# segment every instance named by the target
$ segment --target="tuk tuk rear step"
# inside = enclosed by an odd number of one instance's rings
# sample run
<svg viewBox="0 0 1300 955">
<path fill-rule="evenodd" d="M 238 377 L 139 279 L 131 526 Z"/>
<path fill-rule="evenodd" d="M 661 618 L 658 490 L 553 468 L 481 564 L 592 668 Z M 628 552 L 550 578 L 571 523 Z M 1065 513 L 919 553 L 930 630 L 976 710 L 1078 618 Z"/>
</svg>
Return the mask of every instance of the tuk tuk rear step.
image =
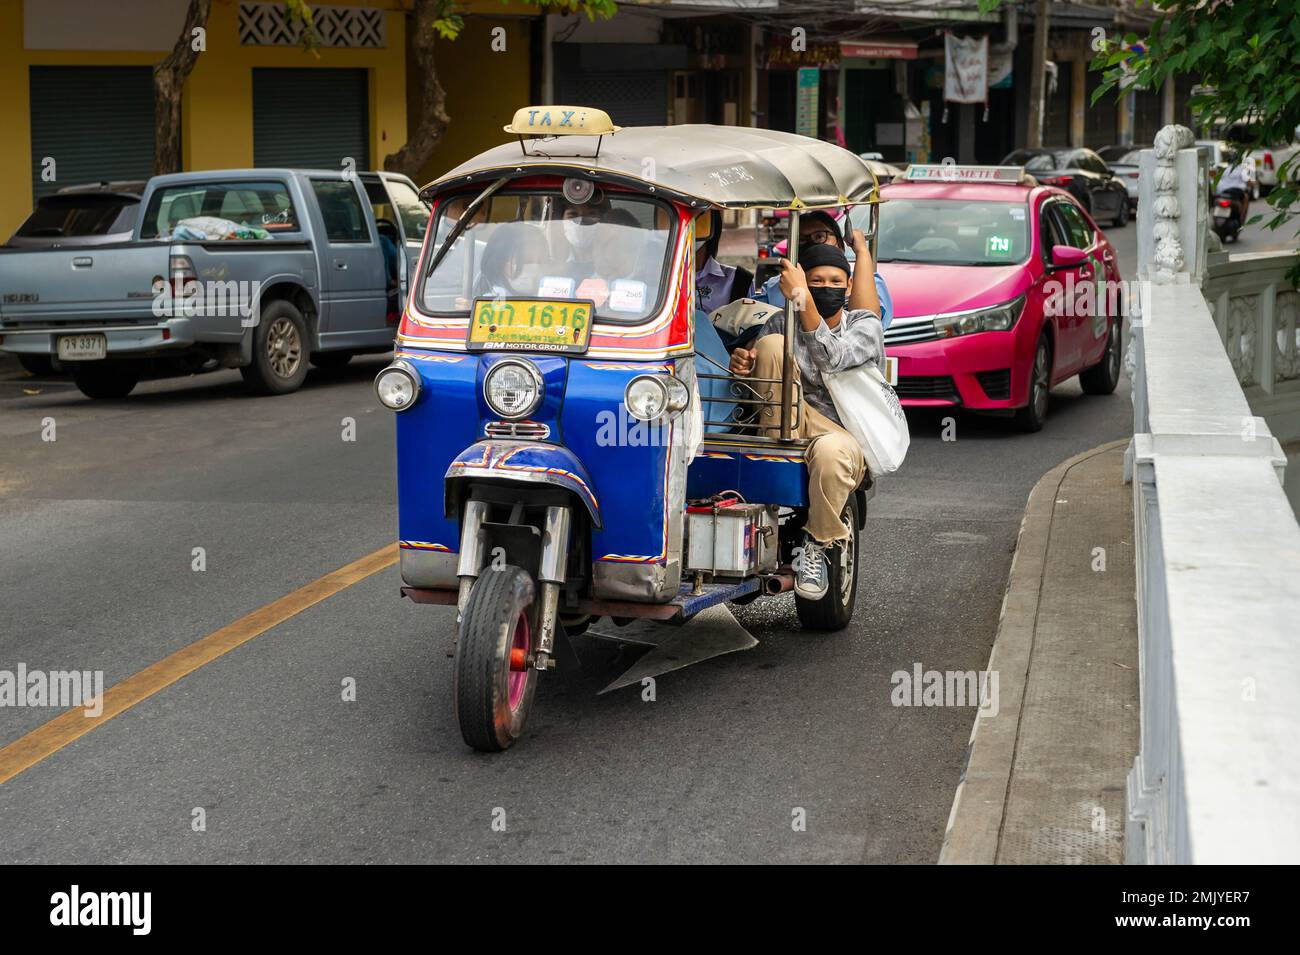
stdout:
<svg viewBox="0 0 1300 955">
<path fill-rule="evenodd" d="M 575 607 L 564 607 L 565 614 L 586 614 L 616 618 L 637 618 L 676 623 L 685 622 L 709 607 L 757 593 L 776 594 L 791 589 L 794 575 L 784 568 L 776 573 L 734 582 L 702 584 L 697 594 L 693 583 L 683 583 L 677 598 L 666 603 L 657 604 L 591 599 L 580 599 Z M 457 590 L 432 589 L 402 586 L 401 594 L 417 603 L 455 606 L 457 600 Z"/>
</svg>

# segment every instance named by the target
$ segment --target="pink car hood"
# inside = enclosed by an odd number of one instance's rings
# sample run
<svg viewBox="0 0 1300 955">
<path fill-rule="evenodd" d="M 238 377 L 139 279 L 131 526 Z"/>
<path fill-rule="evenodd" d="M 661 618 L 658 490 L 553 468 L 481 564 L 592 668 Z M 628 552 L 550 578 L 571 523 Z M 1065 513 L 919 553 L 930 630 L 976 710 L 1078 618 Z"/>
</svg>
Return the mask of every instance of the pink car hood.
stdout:
<svg viewBox="0 0 1300 955">
<path fill-rule="evenodd" d="M 1004 266 L 954 266 L 929 264 L 884 262 L 878 264 L 878 272 L 885 279 L 892 299 L 895 318 L 922 316 L 998 305 L 1016 298 L 1032 284 L 1032 277 L 1024 263 Z"/>
</svg>

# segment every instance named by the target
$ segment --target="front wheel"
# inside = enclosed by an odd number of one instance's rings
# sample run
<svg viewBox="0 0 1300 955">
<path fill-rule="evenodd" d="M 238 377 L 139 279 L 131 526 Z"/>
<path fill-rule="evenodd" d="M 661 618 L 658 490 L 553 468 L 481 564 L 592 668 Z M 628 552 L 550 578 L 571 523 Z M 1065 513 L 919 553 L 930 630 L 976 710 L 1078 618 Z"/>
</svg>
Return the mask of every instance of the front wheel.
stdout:
<svg viewBox="0 0 1300 955">
<path fill-rule="evenodd" d="M 1129 221 L 1130 216 L 1127 195 L 1120 202 L 1118 211 L 1114 220 L 1114 227 L 1125 227 Z"/>
<path fill-rule="evenodd" d="M 140 375 L 138 367 L 131 363 L 112 360 L 80 362 L 73 364 L 73 379 L 78 389 L 86 396 L 93 399 L 108 400 L 124 398 L 132 391 L 138 382 Z"/>
<path fill-rule="evenodd" d="M 509 564 L 500 570 L 486 569 L 473 586 L 462 617 L 456 651 L 454 689 L 457 719 L 465 742 L 478 751 L 495 752 L 507 749 L 522 735 L 535 692 L 538 672 L 530 663 L 534 647 L 534 584 L 527 571 Z"/>
<path fill-rule="evenodd" d="M 844 629 L 852 619 L 856 599 L 858 538 L 859 530 L 858 494 L 851 492 L 841 518 L 849 528 L 849 539 L 826 550 L 825 556 L 828 563 L 828 587 L 825 595 L 815 601 L 795 595 L 796 610 L 801 623 L 805 629 L 823 631 L 836 631 Z"/>
<path fill-rule="evenodd" d="M 1049 403 L 1051 368 L 1051 349 L 1046 331 L 1040 334 L 1036 348 L 1034 364 L 1031 373 L 1028 401 L 1027 405 L 1017 410 L 1015 414 L 1015 424 L 1021 430 L 1027 432 L 1036 432 L 1041 430 L 1047 416 Z"/>
</svg>

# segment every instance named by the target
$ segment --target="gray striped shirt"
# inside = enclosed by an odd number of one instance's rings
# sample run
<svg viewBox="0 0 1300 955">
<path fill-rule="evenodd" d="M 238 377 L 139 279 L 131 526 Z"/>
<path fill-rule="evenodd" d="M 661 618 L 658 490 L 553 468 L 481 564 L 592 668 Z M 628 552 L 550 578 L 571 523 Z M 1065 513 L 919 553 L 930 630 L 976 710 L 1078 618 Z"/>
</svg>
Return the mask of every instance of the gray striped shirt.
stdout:
<svg viewBox="0 0 1300 955">
<path fill-rule="evenodd" d="M 852 310 L 845 309 L 838 326 L 832 330 L 823 319 L 813 331 L 805 331 L 796 313 L 795 357 L 799 368 L 804 398 L 810 405 L 835 422 L 841 423 L 828 390 L 822 379 L 822 372 L 839 372 L 868 363 L 879 365 L 884 356 L 883 329 L 878 316 L 868 309 Z M 785 318 L 784 311 L 770 318 L 757 337 L 783 334 Z"/>
</svg>

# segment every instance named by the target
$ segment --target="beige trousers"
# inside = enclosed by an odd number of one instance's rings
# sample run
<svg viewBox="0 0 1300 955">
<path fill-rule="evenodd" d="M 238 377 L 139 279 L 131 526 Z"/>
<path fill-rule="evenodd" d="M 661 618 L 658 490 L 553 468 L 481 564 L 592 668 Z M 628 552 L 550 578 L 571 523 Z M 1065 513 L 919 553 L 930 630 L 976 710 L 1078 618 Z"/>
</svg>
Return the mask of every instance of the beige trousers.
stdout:
<svg viewBox="0 0 1300 955">
<path fill-rule="evenodd" d="M 820 543 L 829 544 L 848 539 L 849 531 L 840 519 L 849 495 L 860 484 L 867 472 L 865 459 L 855 439 L 839 425 L 802 400 L 798 407 L 795 437 L 810 440 L 804 456 L 809 470 L 809 513 L 807 532 Z M 784 336 L 769 335 L 757 340 L 753 378 L 782 379 Z M 780 436 L 780 406 L 765 406 L 760 413 L 759 423 L 765 435 Z M 779 400 L 780 385 L 765 384 L 756 388 L 767 397 Z M 800 380 L 797 362 L 794 367 L 795 380 Z"/>
</svg>

